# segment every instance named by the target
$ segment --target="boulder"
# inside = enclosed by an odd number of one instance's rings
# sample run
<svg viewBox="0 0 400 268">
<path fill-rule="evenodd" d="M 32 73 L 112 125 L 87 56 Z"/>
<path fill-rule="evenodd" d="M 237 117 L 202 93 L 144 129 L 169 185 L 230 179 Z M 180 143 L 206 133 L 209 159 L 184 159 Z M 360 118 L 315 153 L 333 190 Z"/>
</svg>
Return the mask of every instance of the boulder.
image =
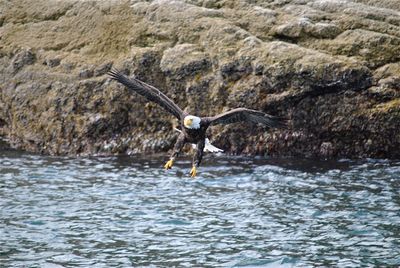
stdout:
<svg viewBox="0 0 400 268">
<path fill-rule="evenodd" d="M 326 0 L 247 1 L 191 0 L 121 1 L 57 1 L 37 0 L 33 6 L 29 0 L 15 0 L 3 2 L 0 20 L 0 135 L 14 147 L 29 151 L 57 155 L 154 153 L 171 149 L 178 134 L 172 129 L 177 125 L 177 120 L 154 103 L 150 103 L 107 77 L 106 73 L 113 67 L 159 88 L 185 110 L 195 115 L 208 116 L 238 107 L 252 108 L 289 119 L 289 128 L 281 130 L 268 130 L 259 125 L 238 124 L 211 128 L 208 134 L 214 144 L 229 153 L 275 156 L 340 157 L 356 158 L 361 157 L 400 158 L 400 55 L 400 4 L 394 0 L 371 1 L 367 0 L 330 1 Z"/>
</svg>

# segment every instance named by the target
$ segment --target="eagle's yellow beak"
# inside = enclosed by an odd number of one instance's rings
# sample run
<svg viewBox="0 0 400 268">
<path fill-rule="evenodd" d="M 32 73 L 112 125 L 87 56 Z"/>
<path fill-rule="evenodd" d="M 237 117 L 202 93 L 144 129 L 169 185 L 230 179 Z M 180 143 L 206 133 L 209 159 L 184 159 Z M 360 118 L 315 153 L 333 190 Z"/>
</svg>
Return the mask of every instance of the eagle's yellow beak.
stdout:
<svg viewBox="0 0 400 268">
<path fill-rule="evenodd" d="M 193 123 L 193 119 L 191 118 L 185 118 L 184 121 L 184 126 L 187 128 L 191 128 Z"/>
</svg>

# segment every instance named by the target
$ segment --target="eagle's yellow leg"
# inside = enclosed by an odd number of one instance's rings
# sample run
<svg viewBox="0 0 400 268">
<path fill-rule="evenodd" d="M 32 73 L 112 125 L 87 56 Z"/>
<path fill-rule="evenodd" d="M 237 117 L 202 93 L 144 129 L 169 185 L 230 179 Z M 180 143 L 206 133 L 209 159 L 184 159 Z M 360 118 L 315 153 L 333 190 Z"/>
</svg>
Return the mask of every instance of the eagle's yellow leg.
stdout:
<svg viewBox="0 0 400 268">
<path fill-rule="evenodd" d="M 173 159 L 170 159 L 164 166 L 165 169 L 167 170 L 172 168 L 174 160 L 173 162 Z"/>
<path fill-rule="evenodd" d="M 196 176 L 197 172 L 196 166 L 193 166 L 190 172 L 190 174 L 192 178 Z"/>
</svg>

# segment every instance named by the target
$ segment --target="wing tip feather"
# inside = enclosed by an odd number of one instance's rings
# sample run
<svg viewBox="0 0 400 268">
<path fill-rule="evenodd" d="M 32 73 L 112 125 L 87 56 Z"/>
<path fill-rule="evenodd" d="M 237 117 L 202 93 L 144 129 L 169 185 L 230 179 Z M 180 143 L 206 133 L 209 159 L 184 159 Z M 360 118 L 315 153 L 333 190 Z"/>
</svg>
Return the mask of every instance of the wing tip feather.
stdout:
<svg viewBox="0 0 400 268">
<path fill-rule="evenodd" d="M 288 119 L 284 117 L 274 116 L 275 117 L 271 118 L 271 127 L 272 127 L 280 129 L 284 129 L 288 128 L 289 121 Z"/>
<path fill-rule="evenodd" d="M 112 67 L 111 70 L 108 71 L 107 74 L 111 79 L 116 80 L 122 76 L 122 73 L 116 68 Z"/>
</svg>

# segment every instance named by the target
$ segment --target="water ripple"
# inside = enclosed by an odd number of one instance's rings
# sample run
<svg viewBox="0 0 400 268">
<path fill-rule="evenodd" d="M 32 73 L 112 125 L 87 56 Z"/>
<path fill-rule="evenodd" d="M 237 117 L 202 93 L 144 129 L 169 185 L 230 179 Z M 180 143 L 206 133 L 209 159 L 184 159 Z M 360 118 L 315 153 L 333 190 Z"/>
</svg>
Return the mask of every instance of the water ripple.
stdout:
<svg viewBox="0 0 400 268">
<path fill-rule="evenodd" d="M 198 178 L 194 180 L 188 177 L 190 159 L 183 159 L 169 172 L 162 170 L 163 159 L 158 157 L 149 158 L 137 156 L 128 157 L 84 158 L 49 157 L 0 151 L 0 263 L 6 267 L 121 267 L 142 266 L 163 267 L 168 266 L 191 267 L 299 267 L 332 266 L 344 267 L 400 265 L 400 195 L 400 162 L 368 159 L 361 161 L 342 160 L 338 161 L 321 161 L 298 159 L 280 160 L 252 159 L 241 157 L 217 157 L 206 159 Z"/>
</svg>

